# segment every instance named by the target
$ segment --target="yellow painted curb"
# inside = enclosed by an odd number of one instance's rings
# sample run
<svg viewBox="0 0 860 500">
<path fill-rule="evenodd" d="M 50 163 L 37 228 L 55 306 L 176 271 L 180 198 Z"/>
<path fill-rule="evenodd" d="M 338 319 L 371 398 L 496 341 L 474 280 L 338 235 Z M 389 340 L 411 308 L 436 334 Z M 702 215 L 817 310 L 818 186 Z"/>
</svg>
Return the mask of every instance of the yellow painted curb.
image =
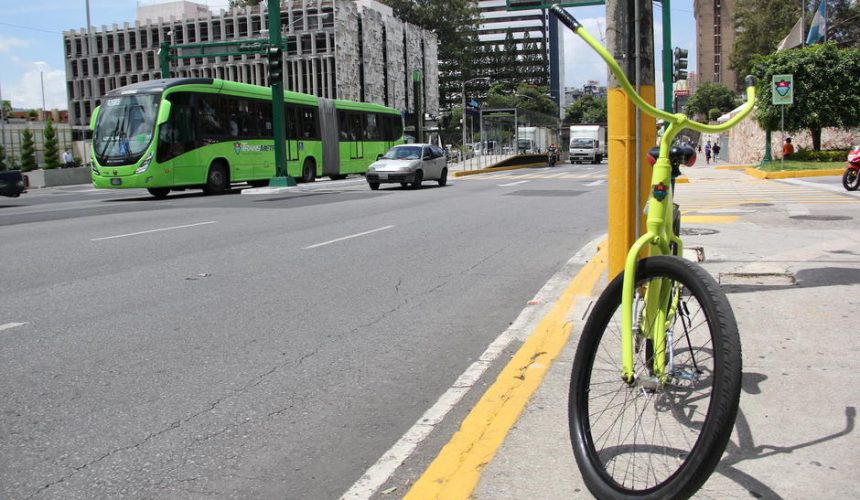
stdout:
<svg viewBox="0 0 860 500">
<path fill-rule="evenodd" d="M 456 171 L 450 173 L 454 178 L 466 176 L 486 173 L 515 170 L 519 169 L 546 166 L 546 163 L 535 163 L 533 164 L 529 164 L 512 166 L 502 167 L 490 167 L 481 169 L 464 171 Z"/>
<path fill-rule="evenodd" d="M 744 170 L 751 167 L 743 166 L 717 166 L 719 167 L 714 167 L 715 170 L 733 170 L 737 171 Z"/>
<path fill-rule="evenodd" d="M 417 481 L 404 498 L 414 500 L 441 499 L 447 500 L 468 499 L 478 484 L 482 469 L 490 463 L 511 428 L 517 421 L 533 393 L 539 386 L 550 366 L 568 341 L 573 325 L 565 320 L 577 298 L 590 295 L 607 264 L 607 244 L 605 239 L 599 246 L 598 252 L 579 272 L 550 311 L 538 325 L 463 422 L 461 426 Z"/>
<path fill-rule="evenodd" d="M 681 176 L 683 177 L 678 177 L 675 179 L 675 183 L 678 184 L 690 183 L 690 182 L 689 178 L 685 177 Z"/>
<path fill-rule="evenodd" d="M 759 179 L 776 179 L 795 178 L 808 177 L 831 176 L 838 176 L 844 174 L 844 169 L 805 170 L 770 172 L 765 172 L 755 168 L 747 168 L 745 171 L 746 174 Z"/>
<path fill-rule="evenodd" d="M 739 216 L 723 216 L 701 215 L 682 215 L 681 220 L 682 224 L 687 223 L 708 223 L 723 224 L 736 222 Z"/>
</svg>

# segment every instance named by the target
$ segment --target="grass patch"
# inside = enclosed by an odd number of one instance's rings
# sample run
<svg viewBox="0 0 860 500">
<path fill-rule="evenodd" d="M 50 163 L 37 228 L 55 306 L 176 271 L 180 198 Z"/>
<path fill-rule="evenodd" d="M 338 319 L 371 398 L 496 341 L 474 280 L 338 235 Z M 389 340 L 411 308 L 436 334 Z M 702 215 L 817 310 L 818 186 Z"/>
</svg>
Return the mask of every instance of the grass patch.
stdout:
<svg viewBox="0 0 860 500">
<path fill-rule="evenodd" d="M 757 167 L 759 170 L 767 172 L 790 171 L 811 170 L 845 169 L 846 161 L 830 162 L 808 161 L 803 161 L 787 160 L 783 162 L 780 160 L 775 160 L 770 162 L 762 163 Z"/>
</svg>

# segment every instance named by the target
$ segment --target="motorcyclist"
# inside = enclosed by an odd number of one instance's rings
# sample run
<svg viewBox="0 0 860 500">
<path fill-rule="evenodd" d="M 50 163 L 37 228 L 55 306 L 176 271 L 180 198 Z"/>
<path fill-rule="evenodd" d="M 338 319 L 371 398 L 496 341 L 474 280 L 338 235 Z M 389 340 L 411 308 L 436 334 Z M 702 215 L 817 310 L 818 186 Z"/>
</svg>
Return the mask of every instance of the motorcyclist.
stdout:
<svg viewBox="0 0 860 500">
<path fill-rule="evenodd" d="M 554 166 L 558 158 L 556 145 L 554 143 L 549 146 L 547 153 L 549 166 Z"/>
</svg>

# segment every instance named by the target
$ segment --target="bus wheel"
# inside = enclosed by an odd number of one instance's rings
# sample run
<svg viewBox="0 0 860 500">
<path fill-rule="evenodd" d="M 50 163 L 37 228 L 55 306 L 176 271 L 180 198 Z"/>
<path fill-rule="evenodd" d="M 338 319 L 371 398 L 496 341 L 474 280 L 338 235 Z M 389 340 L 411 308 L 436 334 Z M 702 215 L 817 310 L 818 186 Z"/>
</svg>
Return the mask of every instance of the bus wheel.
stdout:
<svg viewBox="0 0 860 500">
<path fill-rule="evenodd" d="M 316 175 L 316 170 L 314 161 L 310 158 L 307 158 L 303 164 L 301 181 L 307 183 L 315 181 Z"/>
<path fill-rule="evenodd" d="M 163 199 L 167 197 L 170 191 L 170 188 L 147 188 L 148 192 L 156 199 Z"/>
<path fill-rule="evenodd" d="M 204 193 L 214 195 L 221 194 L 229 188 L 229 183 L 227 169 L 223 163 L 219 162 L 214 162 L 210 167 L 207 176 L 206 183 L 203 188 Z"/>
</svg>

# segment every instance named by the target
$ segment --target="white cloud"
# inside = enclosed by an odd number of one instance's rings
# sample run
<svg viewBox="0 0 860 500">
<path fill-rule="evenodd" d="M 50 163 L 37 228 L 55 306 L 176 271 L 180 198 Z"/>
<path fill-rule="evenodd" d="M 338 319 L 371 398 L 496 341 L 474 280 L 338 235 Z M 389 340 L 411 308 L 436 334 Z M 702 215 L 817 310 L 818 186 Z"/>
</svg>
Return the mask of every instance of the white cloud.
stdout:
<svg viewBox="0 0 860 500">
<path fill-rule="evenodd" d="M 40 74 L 44 78 L 45 104 L 48 109 L 66 109 L 68 105 L 66 90 L 65 69 L 52 69 L 46 62 L 18 62 L 21 69 L 20 78 L 7 89 L 4 86 L 3 93 L 4 99 L 10 100 L 13 107 L 29 109 L 34 108 L 38 109 L 42 108 L 42 85 Z"/>
<path fill-rule="evenodd" d="M 565 73 L 564 84 L 568 87 L 582 87 L 588 80 L 597 80 L 602 85 L 606 85 L 608 70 L 606 65 L 597 53 L 586 44 L 580 37 L 569 30 L 565 29 L 564 34 L 564 67 Z M 605 17 L 580 19 L 587 32 L 599 40 L 604 36 L 606 24 Z"/>
<path fill-rule="evenodd" d="M 11 52 L 16 48 L 24 48 L 30 46 L 30 41 L 28 40 L 12 37 L 0 36 L 0 52 L 5 53 Z"/>
</svg>

